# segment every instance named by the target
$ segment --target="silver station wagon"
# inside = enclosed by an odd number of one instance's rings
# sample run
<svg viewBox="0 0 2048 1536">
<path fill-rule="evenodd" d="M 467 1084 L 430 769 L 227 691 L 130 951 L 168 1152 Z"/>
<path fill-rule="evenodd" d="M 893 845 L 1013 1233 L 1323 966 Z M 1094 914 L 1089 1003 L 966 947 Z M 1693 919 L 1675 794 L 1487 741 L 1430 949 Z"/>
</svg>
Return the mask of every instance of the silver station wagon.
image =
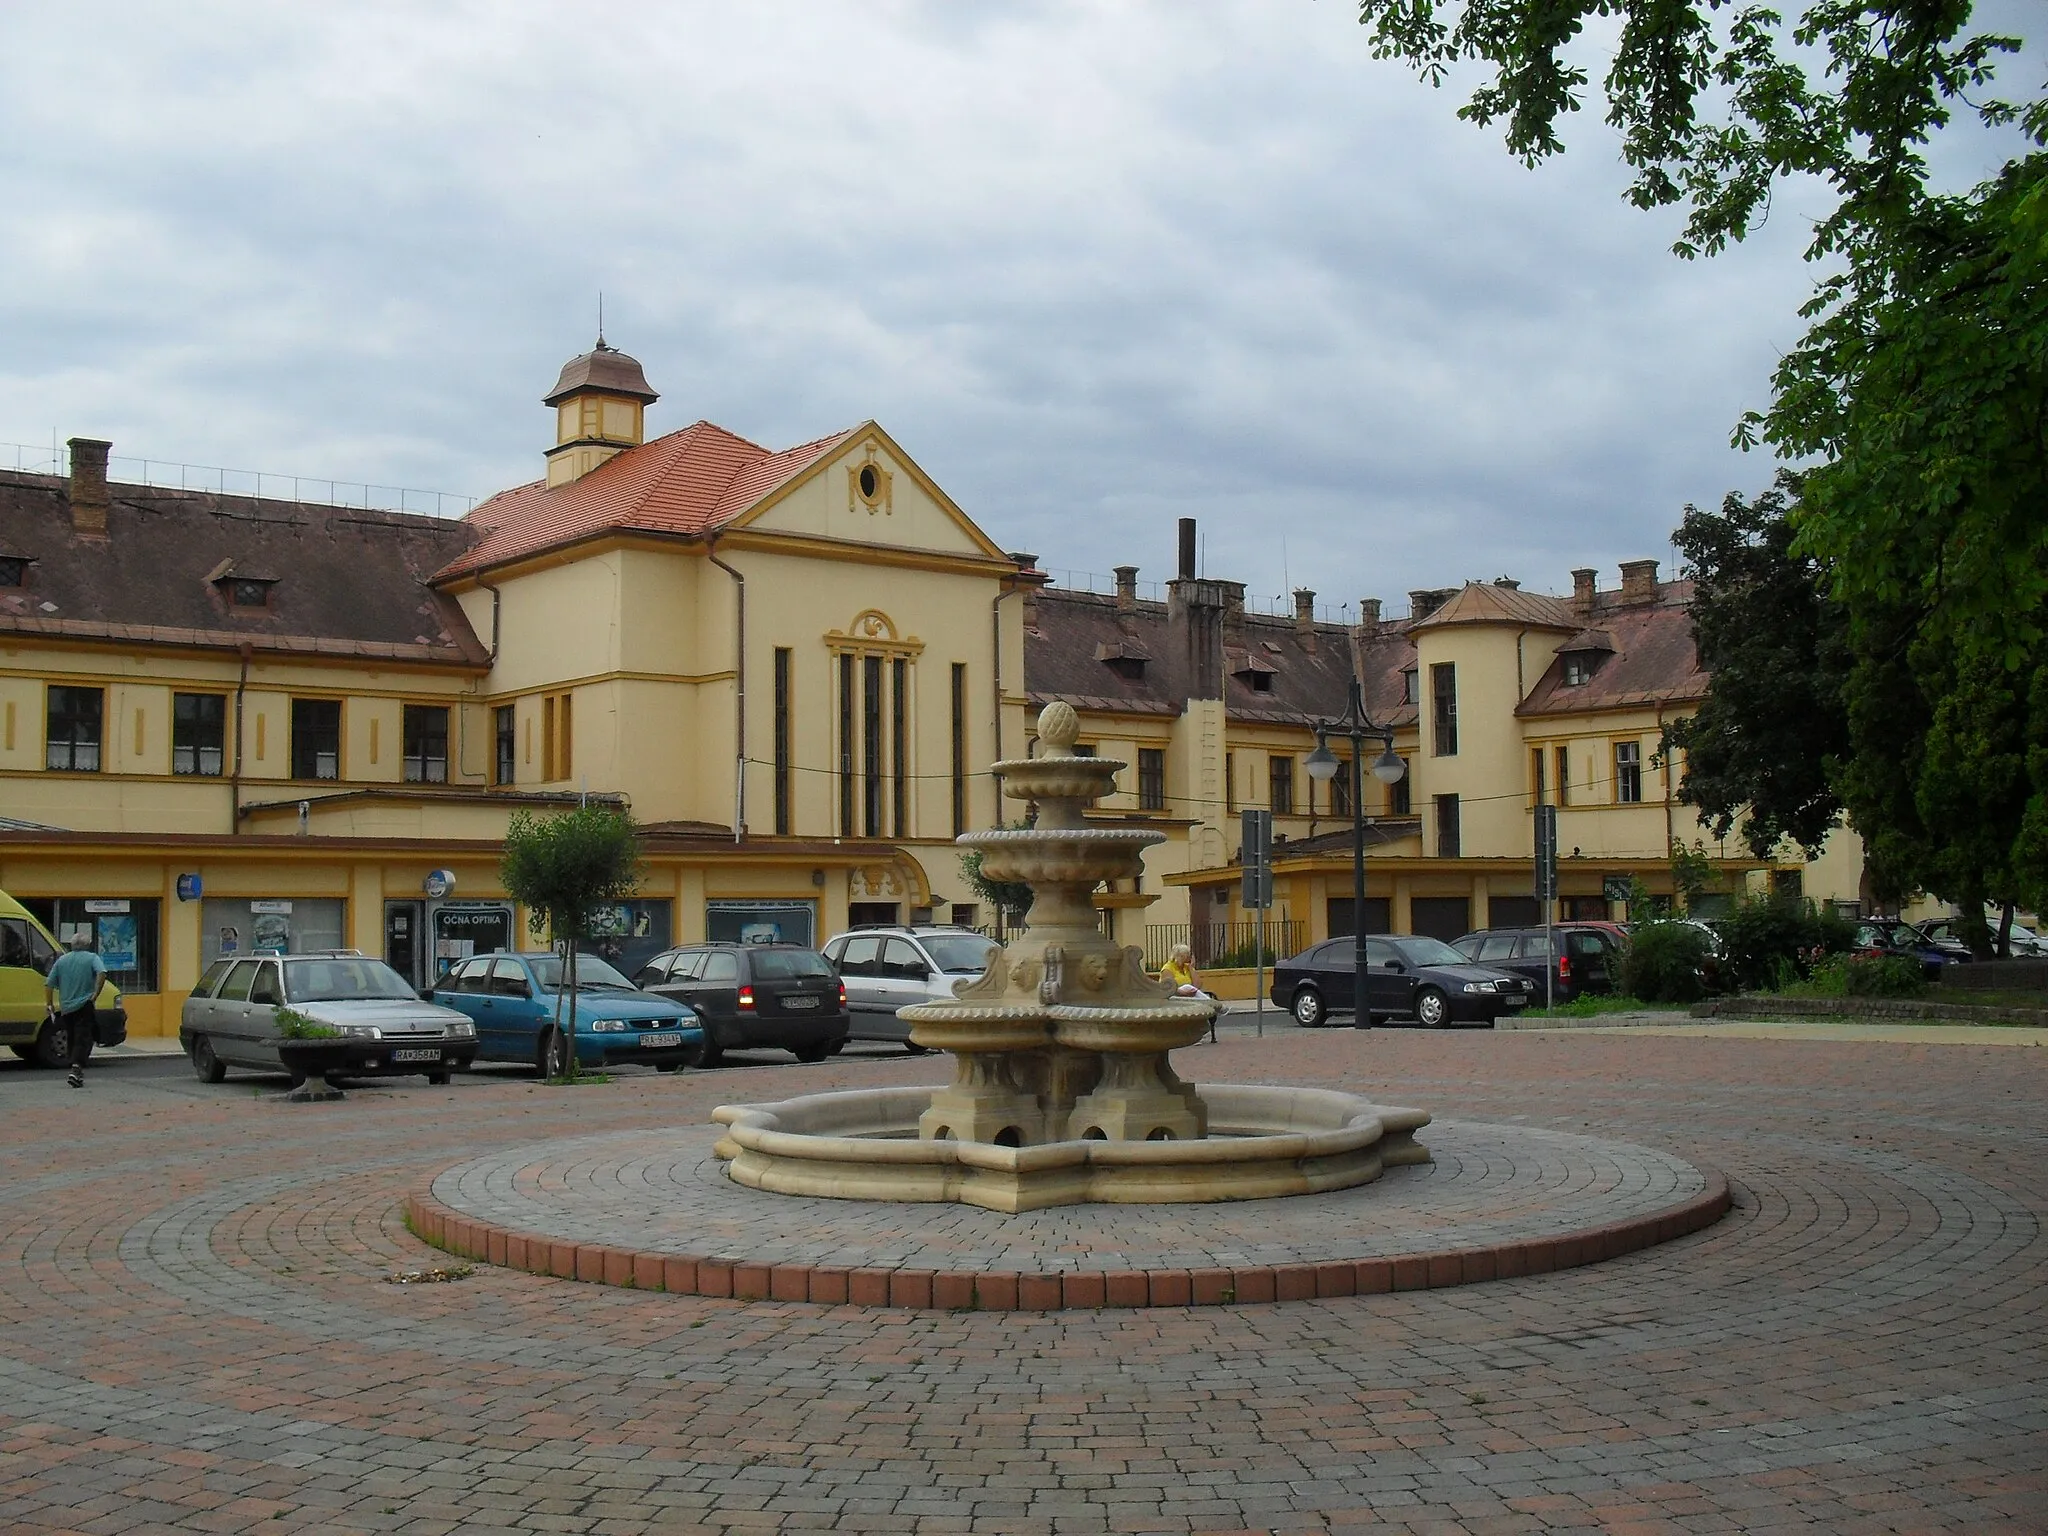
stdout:
<svg viewBox="0 0 2048 1536">
<path fill-rule="evenodd" d="M 287 1007 L 337 1031 L 344 1042 L 343 1060 L 333 1075 L 362 1077 L 423 1074 L 433 1083 L 446 1083 L 451 1071 L 469 1066 L 478 1049 L 475 1025 L 459 1011 L 422 1000 L 389 965 L 351 950 L 276 956 L 221 957 L 206 970 L 183 1007 L 179 1040 L 200 1080 L 219 1084 L 230 1066 L 280 1073 L 278 1008 Z"/>
</svg>

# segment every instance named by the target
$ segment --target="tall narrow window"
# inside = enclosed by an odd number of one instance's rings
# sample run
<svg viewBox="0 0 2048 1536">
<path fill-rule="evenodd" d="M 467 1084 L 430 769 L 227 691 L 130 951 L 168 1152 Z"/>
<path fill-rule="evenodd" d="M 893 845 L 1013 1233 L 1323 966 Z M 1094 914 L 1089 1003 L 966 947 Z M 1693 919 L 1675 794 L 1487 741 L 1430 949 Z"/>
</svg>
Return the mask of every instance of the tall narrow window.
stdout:
<svg viewBox="0 0 2048 1536">
<path fill-rule="evenodd" d="M 1166 778 L 1165 753 L 1163 749 L 1141 747 L 1138 751 L 1138 784 L 1140 809 L 1157 811 L 1166 809 Z"/>
<path fill-rule="evenodd" d="M 225 695 L 174 693 L 172 736 L 173 751 L 172 770 L 175 775 L 219 776 L 224 772 L 226 701 Z"/>
<path fill-rule="evenodd" d="M 555 759 L 557 732 L 557 699 L 551 695 L 543 698 L 542 711 L 542 782 L 551 782 L 557 778 Z"/>
<path fill-rule="evenodd" d="M 1530 757 L 1531 788 L 1533 797 L 1532 804 L 1540 806 L 1547 802 L 1546 764 L 1547 760 L 1545 749 L 1539 747 L 1531 750 Z"/>
<path fill-rule="evenodd" d="M 573 694 L 564 693 L 558 696 L 557 723 L 558 734 L 556 748 L 557 765 L 560 779 L 570 779 L 574 777 L 573 754 L 574 729 L 573 724 Z"/>
<path fill-rule="evenodd" d="M 891 660 L 891 807 L 893 837 L 902 838 L 909 835 L 909 808 L 908 661 L 902 658 Z"/>
<path fill-rule="evenodd" d="M 494 708 L 494 732 L 495 750 L 493 782 L 498 785 L 512 785 L 516 777 L 517 740 L 516 731 L 516 705 L 508 704 Z"/>
<path fill-rule="evenodd" d="M 48 687 L 46 703 L 46 767 L 52 770 L 91 772 L 100 770 L 103 723 L 103 689 L 55 685 Z"/>
<path fill-rule="evenodd" d="M 1227 813 L 1235 814 L 1237 808 L 1237 799 L 1235 775 L 1235 753 L 1227 751 L 1225 755 L 1225 808 Z"/>
<path fill-rule="evenodd" d="M 1388 789 L 1389 816 L 1404 817 L 1413 814 L 1412 796 L 1413 786 L 1413 773 L 1404 771 L 1403 775 Z M 1404 769 L 1408 767 L 1407 759 L 1403 759 Z"/>
<path fill-rule="evenodd" d="M 403 712 L 403 730 L 404 778 L 406 782 L 446 783 L 448 778 L 449 709 L 442 706 L 406 705 Z"/>
<path fill-rule="evenodd" d="M 1615 783 L 1615 798 L 1617 803 L 1639 803 L 1642 799 L 1642 774 L 1641 747 L 1639 741 L 1621 741 L 1614 743 Z"/>
<path fill-rule="evenodd" d="M 1352 813 L 1352 799 L 1351 794 L 1352 764 L 1349 758 L 1340 759 L 1337 773 L 1329 780 L 1330 802 L 1330 815 L 1338 817 L 1350 817 Z"/>
<path fill-rule="evenodd" d="M 855 836 L 856 763 L 855 754 L 855 699 L 856 677 L 855 657 L 843 653 L 839 658 L 839 789 L 841 836 Z"/>
<path fill-rule="evenodd" d="M 1434 797 L 1437 851 L 1438 857 L 1455 858 L 1460 856 L 1461 843 L 1460 832 L 1460 802 L 1457 794 L 1443 794 Z"/>
<path fill-rule="evenodd" d="M 1269 761 L 1269 806 L 1273 814 L 1292 814 L 1294 809 L 1294 761 L 1292 757 L 1270 756 Z"/>
<path fill-rule="evenodd" d="M 1554 750 L 1556 791 L 1556 803 L 1560 806 L 1570 805 L 1570 787 L 1568 747 L 1560 743 Z"/>
<path fill-rule="evenodd" d="M 1432 751 L 1435 756 L 1450 756 L 1458 753 L 1456 685 L 1455 663 L 1437 663 L 1430 667 L 1433 708 L 1433 724 Z"/>
<path fill-rule="evenodd" d="M 342 706 L 339 700 L 293 699 L 291 725 L 292 778 L 306 780 L 339 778 Z"/>
<path fill-rule="evenodd" d="M 957 837 L 966 832 L 968 819 L 966 718 L 967 698 L 966 665 L 954 662 L 951 668 L 951 763 L 953 835 Z"/>
<path fill-rule="evenodd" d="M 882 836 L 883 776 L 883 678 L 882 657 L 870 656 L 862 659 L 862 830 L 866 837 Z"/>
<path fill-rule="evenodd" d="M 773 729 L 773 797 L 774 827 L 777 835 L 789 835 L 792 827 L 791 799 L 791 673 L 793 654 L 789 648 L 776 648 L 773 653 L 774 724 Z"/>
</svg>

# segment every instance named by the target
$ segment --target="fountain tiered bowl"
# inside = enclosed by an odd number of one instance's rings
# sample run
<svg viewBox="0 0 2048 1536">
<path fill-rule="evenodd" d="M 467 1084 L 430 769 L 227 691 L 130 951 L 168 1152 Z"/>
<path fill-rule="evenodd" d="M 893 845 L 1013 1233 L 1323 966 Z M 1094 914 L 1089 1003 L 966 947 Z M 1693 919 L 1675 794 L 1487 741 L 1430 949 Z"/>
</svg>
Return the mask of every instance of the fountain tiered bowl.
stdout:
<svg viewBox="0 0 2048 1536">
<path fill-rule="evenodd" d="M 734 1181 L 770 1192 L 863 1199 L 964 1202 L 1010 1212 L 1083 1202 L 1155 1203 L 1250 1199 L 1344 1188 L 1374 1180 L 1389 1166 L 1430 1160 L 1414 1136 L 1430 1116 L 1326 1089 L 1187 1084 L 1174 1071 L 1169 1054 L 1201 1038 L 1220 1004 L 1182 995 L 1144 971 L 1142 952 L 1105 937 L 1091 898 L 1100 883 L 1141 874 L 1143 849 L 1165 838 L 1149 828 L 1088 823 L 1085 810 L 1113 790 L 1122 762 L 1074 754 L 1079 717 L 1057 701 L 1040 713 L 1038 756 L 994 764 L 1005 795 L 1037 807 L 1030 826 L 970 833 L 958 842 L 980 852 L 983 872 L 993 881 L 1024 881 L 1035 891 L 1028 932 L 994 954 L 984 974 L 948 1000 L 903 1008 L 914 1042 L 954 1057 L 954 1080 L 941 1087 L 845 1091 L 715 1110 L 726 1130 L 716 1147 Z"/>
</svg>

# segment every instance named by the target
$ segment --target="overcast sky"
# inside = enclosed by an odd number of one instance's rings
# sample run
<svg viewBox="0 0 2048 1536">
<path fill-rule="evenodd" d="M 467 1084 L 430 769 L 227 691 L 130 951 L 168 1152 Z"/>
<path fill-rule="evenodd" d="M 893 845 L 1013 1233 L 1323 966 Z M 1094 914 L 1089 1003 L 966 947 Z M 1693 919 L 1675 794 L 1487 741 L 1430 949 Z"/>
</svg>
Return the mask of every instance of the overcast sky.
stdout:
<svg viewBox="0 0 2048 1536">
<path fill-rule="evenodd" d="M 1201 519 L 1207 574 L 1245 580 L 1259 598 L 1306 584 L 1329 604 L 1504 574 L 1567 591 L 1570 567 L 1663 557 L 1683 504 L 1767 484 L 1771 465 L 1726 446 L 1739 413 L 1759 404 L 1812 277 L 1798 259 L 1816 203 L 1792 191 L 1759 239 L 1709 263 L 1669 255 L 1679 220 L 1626 207 L 1624 174 L 1593 110 L 1571 124 L 1572 153 L 1532 173 L 1452 113 L 1462 97 L 1375 62 L 1345 0 L 1176 0 L 1020 5 L 750 0 L 716 5 L 93 5 L 8 8 L 0 43 L 0 442 L 108 436 L 116 454 L 483 494 L 538 476 L 553 422 L 539 402 L 563 360 L 590 347 L 601 288 L 608 341 L 640 358 L 658 391 L 651 432 L 706 418 L 776 448 L 874 417 L 1001 543 L 1057 569 L 1170 575 L 1175 517 Z M 1957 161 L 1971 181 L 1994 165 L 1988 147 Z"/>
</svg>

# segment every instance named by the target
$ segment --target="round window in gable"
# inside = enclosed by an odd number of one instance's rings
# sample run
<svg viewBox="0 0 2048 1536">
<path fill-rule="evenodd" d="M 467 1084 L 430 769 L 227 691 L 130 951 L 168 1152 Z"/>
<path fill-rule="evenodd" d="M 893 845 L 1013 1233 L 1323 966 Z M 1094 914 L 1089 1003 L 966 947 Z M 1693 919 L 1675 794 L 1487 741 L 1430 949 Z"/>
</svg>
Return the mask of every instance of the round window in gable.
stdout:
<svg viewBox="0 0 2048 1536">
<path fill-rule="evenodd" d="M 877 499 L 881 486 L 881 477 L 875 466 L 871 463 L 862 465 L 858 472 L 857 483 L 859 493 L 863 499 L 872 502 Z"/>
</svg>

